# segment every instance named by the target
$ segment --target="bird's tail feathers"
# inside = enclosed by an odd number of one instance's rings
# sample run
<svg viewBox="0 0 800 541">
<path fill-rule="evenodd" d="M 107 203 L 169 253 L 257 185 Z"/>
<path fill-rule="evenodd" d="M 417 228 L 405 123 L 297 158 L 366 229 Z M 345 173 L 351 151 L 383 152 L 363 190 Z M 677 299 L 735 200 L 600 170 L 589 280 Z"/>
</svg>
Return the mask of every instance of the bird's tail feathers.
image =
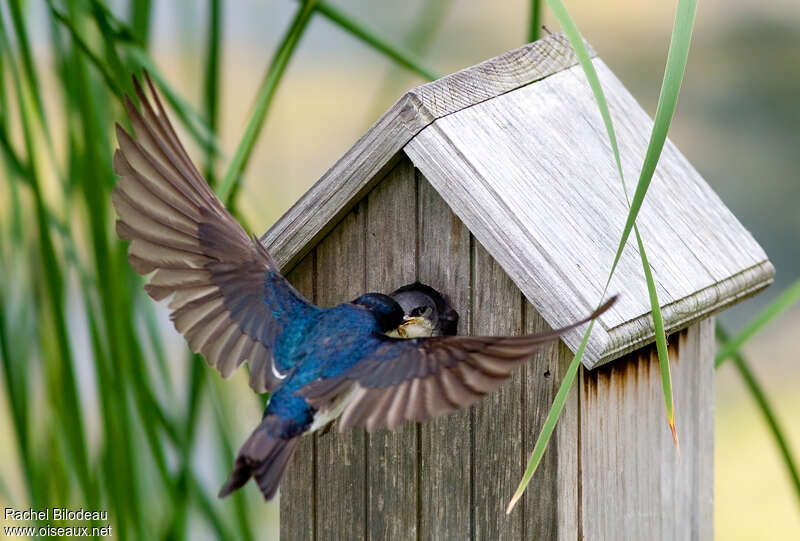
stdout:
<svg viewBox="0 0 800 541">
<path fill-rule="evenodd" d="M 277 492 L 282 477 L 288 465 L 299 440 L 299 436 L 292 437 L 287 439 L 277 436 L 269 435 L 265 425 L 268 417 L 251 435 L 240 450 L 235 462 L 233 471 L 219 493 L 220 499 L 225 497 L 248 482 L 250 478 L 254 478 L 266 500 L 271 500 Z"/>
</svg>

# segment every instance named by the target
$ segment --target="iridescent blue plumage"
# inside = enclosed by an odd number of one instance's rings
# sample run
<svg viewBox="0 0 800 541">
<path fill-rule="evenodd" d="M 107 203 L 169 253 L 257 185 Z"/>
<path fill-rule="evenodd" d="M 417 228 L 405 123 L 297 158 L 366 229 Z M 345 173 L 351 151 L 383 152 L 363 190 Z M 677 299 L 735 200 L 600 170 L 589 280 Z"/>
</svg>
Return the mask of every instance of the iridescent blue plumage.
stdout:
<svg viewBox="0 0 800 541">
<path fill-rule="evenodd" d="M 307 429 L 313 420 L 313 409 L 306 400 L 297 394 L 303 387 L 323 377 L 339 377 L 369 355 L 378 345 L 376 338 L 402 322 L 403 311 L 392 299 L 383 295 L 373 294 L 359 298 L 353 303 L 344 304 L 328 309 L 309 310 L 292 320 L 277 339 L 273 353 L 278 369 L 284 371 L 285 379 L 278 389 L 273 393 L 264 415 L 274 415 L 286 422 L 284 436 L 290 437 L 299 429 Z"/>
<path fill-rule="evenodd" d="M 268 272 L 265 281 L 265 302 L 276 320 L 285 323 L 273 346 L 274 365 L 282 382 L 271 395 L 261 424 L 244 445 L 237 458 L 234 470 L 219 495 L 225 496 L 248 481 L 251 476 L 255 477 L 265 497 L 270 498 L 274 495 L 297 438 L 314 427 L 318 412 L 301 393 L 312 382 L 341 377 L 366 358 L 380 346 L 380 336 L 402 323 L 404 312 L 394 300 L 387 296 L 374 293 L 364 295 L 352 302 L 327 309 L 320 309 L 297 297 L 287 282 L 282 288 L 272 272 Z"/>
<path fill-rule="evenodd" d="M 179 140 L 148 77 L 153 104 L 135 79 L 133 83 L 143 110 L 139 111 L 128 97 L 126 103 L 136 138 L 117 125 L 119 148 L 114 154 L 114 168 L 120 179 L 111 197 L 118 215 L 117 234 L 129 243 L 128 260 L 136 272 L 149 276 L 145 291 L 156 300 L 167 300 L 175 328 L 185 336 L 190 347 L 227 378 L 245 361 L 250 366 L 250 385 L 257 393 L 272 392 L 263 420 L 240 449 L 232 473 L 219 495 L 224 496 L 254 478 L 266 499 L 273 498 L 300 436 L 339 417 L 340 429 L 361 425 L 370 430 L 383 427 L 394 428 L 407 421 L 422 421 L 471 405 L 506 381 L 514 369 L 537 348 L 605 311 L 609 302 L 586 319 L 546 334 L 511 337 L 437 336 L 455 333 L 458 316 L 440 294 L 426 285 L 413 283 L 394 292 L 406 311 L 393 298 L 373 292 L 352 301 L 326 310 L 316 307 L 291 286 L 259 240 L 247 234 L 207 185 Z M 389 330 L 406 339 L 387 337 Z"/>
</svg>

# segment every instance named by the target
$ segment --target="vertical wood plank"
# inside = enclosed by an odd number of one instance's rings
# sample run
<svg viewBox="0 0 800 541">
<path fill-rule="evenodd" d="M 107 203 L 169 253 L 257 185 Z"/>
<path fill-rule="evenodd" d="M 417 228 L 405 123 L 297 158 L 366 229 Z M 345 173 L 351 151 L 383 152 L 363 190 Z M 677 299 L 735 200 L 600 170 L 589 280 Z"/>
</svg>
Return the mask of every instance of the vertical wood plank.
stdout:
<svg viewBox="0 0 800 541">
<path fill-rule="evenodd" d="M 314 522 L 315 510 L 314 477 L 315 457 L 313 437 L 303 437 L 297 447 L 292 460 L 281 483 L 280 492 L 280 537 L 282 541 L 306 541 L 315 539 L 315 526 Z M 314 303 L 314 253 L 310 252 L 292 270 L 286 277 L 298 291 Z"/>
<path fill-rule="evenodd" d="M 567 397 L 566 403 L 547 450 L 520 504 L 524 522 L 524 538 L 529 539 L 556 540 L 578 540 L 578 390 L 575 384 Z M 563 342 L 551 344 L 537 352 L 523 368 L 525 384 L 523 398 L 523 465 L 526 465 L 573 355 Z M 552 330 L 529 302 L 525 301 L 525 333 L 539 333 Z"/>
<path fill-rule="evenodd" d="M 571 541 L 575 539 L 585 539 L 580 528 L 581 507 L 580 478 L 580 403 L 579 382 L 575 382 L 568 394 L 559 424 L 555 429 L 552 441 L 556 447 L 555 459 L 555 487 L 553 491 L 556 507 L 557 539 L 561 541 Z M 553 379 L 550 400 L 540 414 L 539 421 L 542 426 L 560 386 L 573 359 L 574 355 L 563 341 L 557 343 L 557 360 L 554 364 L 557 368 L 557 377 Z"/>
<path fill-rule="evenodd" d="M 416 207 L 416 182 L 413 164 L 406 158 L 401 160 L 369 195 L 367 201 L 367 234 L 366 249 L 368 265 L 366 269 L 366 290 L 388 293 L 401 286 L 413 282 L 416 277 L 416 254 L 417 232 Z M 377 540 L 400 540 L 415 539 L 417 535 L 417 425 L 407 423 L 395 431 L 379 430 L 368 434 L 367 486 L 367 526 L 369 539 Z"/>
<path fill-rule="evenodd" d="M 508 500 L 515 488 L 522 470 L 522 401 L 523 377 L 522 370 L 517 370 L 512 379 L 496 391 L 483 398 L 473 409 L 473 445 L 474 469 L 473 492 L 473 525 L 474 539 L 523 539 L 523 515 L 519 512 L 507 516 L 504 511 Z M 472 311 L 472 335 L 519 335 L 523 329 L 522 296 L 519 290 L 499 265 L 477 241 L 473 239 L 472 263 L 473 267 Z"/>
<path fill-rule="evenodd" d="M 463 540 L 471 538 L 471 489 L 472 477 L 471 442 L 471 410 L 462 410 L 420 426 L 420 527 L 418 539 L 456 539 Z M 460 315 L 459 333 L 466 334 L 470 331 L 470 233 L 422 175 L 417 172 L 418 184 L 419 226 L 418 276 L 421 281 L 446 294 Z"/>
<path fill-rule="evenodd" d="M 317 538 L 321 540 L 364 539 L 366 535 L 366 438 L 364 430 L 351 430 L 341 434 L 335 429 L 316 437 L 317 457 L 316 486 L 317 499 L 316 526 Z M 362 201 L 316 248 L 316 300 L 320 306 L 328 307 L 355 299 L 365 291 L 365 201 Z"/>
<path fill-rule="evenodd" d="M 676 423 L 682 451 L 676 463 L 671 437 L 661 446 L 661 463 L 671 465 L 671 469 L 661 471 L 662 527 L 665 539 L 690 539 L 713 540 L 713 488 L 714 396 L 713 387 L 715 346 L 714 317 L 702 321 L 672 338 L 682 367 L 672 372 L 674 397 L 676 405 Z M 666 425 L 661 404 L 661 422 Z"/>
<path fill-rule="evenodd" d="M 583 533 L 586 539 L 644 538 L 705 540 L 713 537 L 712 499 L 713 495 L 713 318 L 708 318 L 670 337 L 670 354 L 677 426 L 681 447 L 680 455 L 676 452 L 665 418 L 658 362 L 654 345 L 621 358 L 609 366 L 582 374 L 580 418 L 582 518 Z"/>
</svg>

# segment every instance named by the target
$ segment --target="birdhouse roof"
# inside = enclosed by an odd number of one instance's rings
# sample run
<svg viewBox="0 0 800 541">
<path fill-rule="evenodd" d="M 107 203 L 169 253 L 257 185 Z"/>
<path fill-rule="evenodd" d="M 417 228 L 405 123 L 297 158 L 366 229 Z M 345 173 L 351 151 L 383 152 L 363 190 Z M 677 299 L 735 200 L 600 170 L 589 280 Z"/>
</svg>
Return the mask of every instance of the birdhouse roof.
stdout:
<svg viewBox="0 0 800 541">
<path fill-rule="evenodd" d="M 307 253 L 383 176 L 405 153 L 483 246 L 495 258 L 551 327 L 562 327 L 591 311 L 599 303 L 628 213 L 628 206 L 601 116 L 575 54 L 564 35 L 556 34 L 407 92 L 355 144 L 261 239 L 285 270 Z M 637 221 L 656 283 L 666 330 L 674 332 L 768 286 L 775 272 L 762 249 L 675 146 L 667 141 Z M 655 340 L 648 294 L 635 237 L 631 235 L 607 292 L 621 295 L 613 308 L 601 316 L 590 338 L 582 361 L 590 368 Z M 635 187 L 653 121 L 601 60 L 591 53 L 614 120 L 626 182 Z M 583 330 L 577 330 L 562 337 L 573 352 L 581 341 Z"/>
</svg>

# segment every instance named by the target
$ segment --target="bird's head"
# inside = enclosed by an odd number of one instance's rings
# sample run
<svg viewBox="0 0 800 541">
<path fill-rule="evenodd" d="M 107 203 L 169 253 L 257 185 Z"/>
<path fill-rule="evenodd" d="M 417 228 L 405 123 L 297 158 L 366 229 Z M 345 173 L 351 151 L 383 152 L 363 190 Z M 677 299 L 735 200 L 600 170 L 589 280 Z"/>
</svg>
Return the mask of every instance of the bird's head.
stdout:
<svg viewBox="0 0 800 541">
<path fill-rule="evenodd" d="M 354 300 L 353 304 L 359 305 L 365 307 L 372 312 L 378 322 L 380 329 L 384 333 L 397 328 L 404 322 L 404 312 L 401 306 L 393 299 L 387 295 L 376 293 L 367 293 Z"/>
<path fill-rule="evenodd" d="M 411 338 L 426 336 L 452 335 L 456 334 L 459 315 L 452 307 L 445 296 L 426 284 L 416 282 L 399 288 L 390 295 L 403 309 L 405 322 L 397 330 L 398 337 Z"/>
</svg>

